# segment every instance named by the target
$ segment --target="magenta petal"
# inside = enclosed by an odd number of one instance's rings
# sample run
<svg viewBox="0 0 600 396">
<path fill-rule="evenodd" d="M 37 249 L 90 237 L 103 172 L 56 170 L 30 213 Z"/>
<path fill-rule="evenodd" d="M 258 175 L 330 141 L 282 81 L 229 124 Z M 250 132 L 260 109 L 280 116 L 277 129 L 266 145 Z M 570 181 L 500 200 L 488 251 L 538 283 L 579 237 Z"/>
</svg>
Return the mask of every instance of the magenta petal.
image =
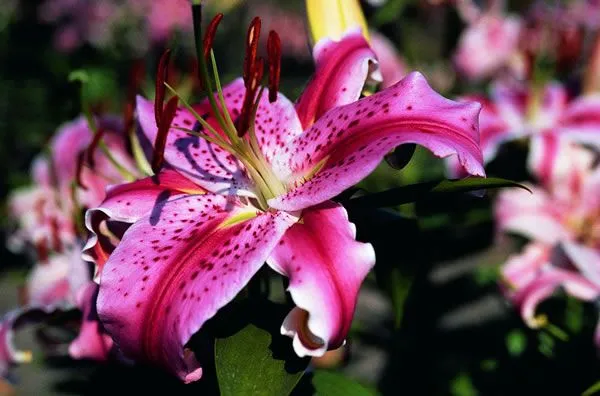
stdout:
<svg viewBox="0 0 600 396">
<path fill-rule="evenodd" d="M 512 255 L 502 267 L 502 277 L 508 287 L 506 291 L 509 296 L 513 296 L 532 282 L 537 278 L 544 268 L 550 266 L 551 247 L 540 243 L 531 243 L 525 247 L 523 253 Z"/>
<path fill-rule="evenodd" d="M 351 325 L 359 289 L 363 281 L 375 262 L 375 255 L 372 245 L 355 241 L 355 226 L 348 221 L 347 213 L 341 205 L 330 202 L 302 211 L 302 221 L 292 226 L 279 243 L 267 263 L 277 271 L 290 278 L 289 291 L 297 307 L 293 309 L 285 320 L 281 332 L 294 338 L 293 345 L 298 356 L 322 356 L 327 349 L 333 349 L 342 345 Z"/>
<path fill-rule="evenodd" d="M 278 164 L 273 160 L 280 155 L 285 155 L 285 150 L 289 142 L 294 138 L 300 135 L 303 131 L 301 124 L 293 104 L 283 94 L 278 94 L 276 102 L 270 103 L 266 91 L 262 96 L 257 111 L 255 121 L 255 129 L 256 137 L 262 152 L 267 162 L 275 166 Z M 278 169 L 275 167 L 276 174 L 285 173 L 285 169 Z"/>
<path fill-rule="evenodd" d="M 387 153 L 397 146 L 406 143 L 417 143 L 430 149 L 435 155 L 443 157 L 457 153 L 461 165 L 469 174 L 484 176 L 482 153 L 479 146 L 478 117 L 480 105 L 476 103 L 459 103 L 443 98 L 431 89 L 421 74 L 411 73 L 399 83 L 385 90 L 351 104 L 333 109 L 320 119 L 308 130 L 292 142 L 290 154 L 280 159 L 292 172 L 288 180 L 292 188 L 288 193 L 270 200 L 269 205 L 280 210 L 298 210 L 326 201 L 360 181 L 376 167 Z M 321 166 L 314 176 L 309 176 L 316 166 Z"/>
<path fill-rule="evenodd" d="M 377 57 L 382 77 L 382 88 L 387 88 L 393 85 L 402 79 L 408 72 L 408 68 L 404 60 L 400 55 L 392 42 L 383 35 L 375 31 L 370 31 L 371 41 L 371 46 Z"/>
<path fill-rule="evenodd" d="M 296 110 L 304 128 L 307 128 L 332 108 L 354 102 L 359 98 L 365 83 L 374 72 L 374 67 L 377 62 L 375 54 L 364 37 L 360 29 L 352 29 L 339 41 L 332 41 L 328 39 L 323 39 L 316 44 L 313 53 L 316 65 L 316 69 L 313 78 L 308 84 L 296 105 Z"/>
<path fill-rule="evenodd" d="M 532 137 L 528 162 L 529 169 L 541 182 L 544 187 L 551 192 L 554 199 L 560 202 L 572 202 L 579 199 L 585 186 L 588 182 L 588 175 L 594 163 L 594 153 L 578 145 L 574 144 L 557 134 L 551 133 L 546 133 Z"/>
<path fill-rule="evenodd" d="M 519 133 L 520 129 L 511 127 L 499 112 L 495 105 L 485 97 L 474 95 L 460 98 L 460 101 L 471 102 L 479 102 L 482 106 L 479 119 L 480 145 L 485 163 L 493 160 L 500 146 L 507 141 L 520 137 Z M 456 156 L 452 156 L 447 159 L 449 173 L 451 177 L 463 177 L 468 175 L 462 168 Z"/>
<path fill-rule="evenodd" d="M 150 215 L 139 220 L 129 228 L 107 262 L 103 271 L 97 305 L 100 318 L 106 329 L 127 357 L 161 366 L 169 370 L 186 382 L 191 382 L 200 378 L 202 370 L 189 351 L 184 351 L 184 347 L 194 333 L 223 306 L 231 301 L 262 265 L 286 230 L 296 220 L 283 212 L 258 213 L 252 207 L 240 207 L 238 203 L 220 195 L 207 194 L 186 196 L 164 203 Z M 256 216 L 247 220 L 248 216 Z"/>
<path fill-rule="evenodd" d="M 89 282 L 88 284 L 82 287 L 77 296 L 77 304 L 83 313 L 81 326 L 78 336 L 73 340 L 69 346 L 69 355 L 75 359 L 90 359 L 98 361 L 103 361 L 107 360 L 113 345 L 112 339 L 103 330 L 99 321 L 95 307 L 98 290 L 98 285 L 93 282 Z"/>
<path fill-rule="evenodd" d="M 572 102 L 562 114 L 559 121 L 560 125 L 558 132 L 568 138 L 578 142 L 590 144 L 596 146 L 600 146 L 600 95 L 592 95 L 579 98 Z"/>
<path fill-rule="evenodd" d="M 71 293 L 68 277 L 70 269 L 70 264 L 68 255 L 59 254 L 50 256 L 47 262 L 37 263 L 29 275 L 26 283 L 27 299 L 27 303 L 33 306 L 55 306 L 67 302 L 74 303 Z"/>
<path fill-rule="evenodd" d="M 56 173 L 56 177 L 60 185 L 64 183 L 69 183 L 74 180 L 77 166 L 77 157 L 90 143 L 92 139 L 92 133 L 89 128 L 85 117 L 81 116 L 76 119 L 61 126 L 52 140 L 51 145 L 53 167 Z"/>
<path fill-rule="evenodd" d="M 600 288 L 600 251 L 574 242 L 563 242 L 562 247 L 570 259 L 573 264 L 581 273 L 585 278 L 596 285 Z"/>
<path fill-rule="evenodd" d="M 521 28 L 521 20 L 515 17 L 502 17 L 490 12 L 470 25 L 460 37 L 457 51 L 454 57 L 455 64 L 460 73 L 472 79 L 480 79 L 491 75 L 507 65 L 518 48 Z"/>
<path fill-rule="evenodd" d="M 539 322 L 536 318 L 536 309 L 540 302 L 551 296 L 559 286 L 563 287 L 567 293 L 579 299 L 586 301 L 591 301 L 598 297 L 600 290 L 597 285 L 595 285 L 577 273 L 560 269 L 551 268 L 542 273 L 534 280 L 516 294 L 514 298 L 515 303 L 520 307 L 521 314 L 526 323 L 531 327 L 537 327 L 544 322 Z"/>
<path fill-rule="evenodd" d="M 544 190 L 529 185 L 531 192 L 520 189 L 512 189 L 504 191 L 499 195 L 496 205 L 495 212 L 498 227 L 501 231 L 519 234 L 536 241 L 553 244 L 565 239 L 570 239 L 572 235 L 563 223 L 563 217 L 566 212 L 566 208 L 553 201 Z"/>
<path fill-rule="evenodd" d="M 112 250 L 112 244 L 103 243 L 102 235 L 100 228 L 107 219 L 115 222 L 132 223 L 143 217 L 148 216 L 156 206 L 179 195 L 196 193 L 200 194 L 205 191 L 200 187 L 174 170 L 163 170 L 157 175 L 139 180 L 110 187 L 107 192 L 105 200 L 96 208 L 88 210 L 86 214 L 86 227 L 91 233 L 83 250 L 83 256 L 85 260 L 95 263 L 100 266 L 105 262 Z"/>
<path fill-rule="evenodd" d="M 168 136 L 164 155 L 167 163 L 183 175 L 208 191 L 215 193 L 253 196 L 252 183 L 248 178 L 242 164 L 231 154 L 216 145 L 196 136 L 191 135 L 174 127 L 194 129 L 197 121 L 191 113 L 185 108 L 179 108 Z M 137 113 L 141 127 L 151 144 L 154 144 L 157 132 L 153 103 L 141 97 L 137 97 Z M 244 93 L 243 82 L 239 79 L 224 88 L 224 93 L 229 110 L 235 115 L 241 107 Z M 195 111 L 220 132 L 218 125 L 207 101 L 195 106 Z"/>
</svg>

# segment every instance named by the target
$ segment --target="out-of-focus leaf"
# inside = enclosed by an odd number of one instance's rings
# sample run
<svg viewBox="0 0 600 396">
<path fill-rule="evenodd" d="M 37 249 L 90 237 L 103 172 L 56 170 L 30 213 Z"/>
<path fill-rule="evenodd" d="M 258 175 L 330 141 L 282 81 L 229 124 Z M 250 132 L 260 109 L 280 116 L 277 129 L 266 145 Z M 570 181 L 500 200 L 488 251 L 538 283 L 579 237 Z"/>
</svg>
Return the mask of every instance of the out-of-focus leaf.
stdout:
<svg viewBox="0 0 600 396">
<path fill-rule="evenodd" d="M 406 144 L 398 146 L 392 152 L 385 156 L 385 159 L 389 166 L 393 168 L 398 170 L 402 169 L 409 163 L 413 156 L 415 152 L 416 148 L 416 144 Z"/>
<path fill-rule="evenodd" d="M 419 183 L 395 188 L 385 191 L 371 194 L 350 199 L 343 204 L 347 207 L 378 207 L 393 206 L 416 201 L 427 197 L 433 194 L 439 194 L 462 193 L 490 189 L 510 187 L 516 187 L 525 189 L 530 191 L 528 188 L 516 182 L 499 178 L 479 178 L 471 177 L 458 180 L 447 180 Z"/>
<path fill-rule="evenodd" d="M 316 391 L 315 394 L 319 396 L 373 396 L 378 395 L 378 392 L 340 374 L 335 372 L 318 370 L 314 375 L 312 383 Z"/>
<path fill-rule="evenodd" d="M 230 333 L 223 337 L 217 337 L 215 344 L 215 363 L 220 392 L 222 396 L 245 395 L 274 396 L 287 395 L 293 390 L 302 376 L 310 360 L 297 357 L 293 350 L 289 339 L 279 334 L 279 328 L 282 318 L 277 317 L 272 320 L 265 319 L 263 313 L 275 310 L 277 305 L 269 302 L 269 305 L 245 304 L 240 304 L 236 313 L 227 318 L 225 328 L 235 328 L 242 324 L 242 328 L 233 334 Z"/>
<path fill-rule="evenodd" d="M 460 373 L 452 382 L 450 391 L 453 396 L 476 396 L 479 394 L 476 388 L 475 388 L 469 375 L 465 373 Z"/>
<path fill-rule="evenodd" d="M 600 392 L 600 381 L 599 381 L 595 383 L 583 392 L 581 396 L 591 396 Z"/>
<path fill-rule="evenodd" d="M 514 356 L 518 356 L 522 354 L 526 347 L 527 341 L 525 336 L 521 330 L 515 329 L 508 333 L 506 337 L 506 346 L 508 351 L 510 355 Z"/>
<path fill-rule="evenodd" d="M 574 333 L 580 333 L 583 327 L 584 312 L 582 303 L 574 298 L 570 296 L 567 297 L 566 318 L 566 325 L 570 331 Z"/>
<path fill-rule="evenodd" d="M 385 24 L 398 20 L 404 9 L 408 4 L 410 0 L 388 0 L 374 15 L 370 21 L 370 25 L 375 27 L 379 27 Z"/>
</svg>

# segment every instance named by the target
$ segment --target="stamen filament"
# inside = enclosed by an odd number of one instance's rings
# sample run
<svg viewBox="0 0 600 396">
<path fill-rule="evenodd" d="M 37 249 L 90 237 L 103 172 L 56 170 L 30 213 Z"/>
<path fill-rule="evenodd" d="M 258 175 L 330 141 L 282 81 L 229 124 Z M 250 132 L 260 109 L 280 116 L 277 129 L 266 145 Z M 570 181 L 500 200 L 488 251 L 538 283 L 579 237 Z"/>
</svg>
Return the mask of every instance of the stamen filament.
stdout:
<svg viewBox="0 0 600 396">
<path fill-rule="evenodd" d="M 227 144 L 227 143 L 221 136 L 207 121 L 203 119 L 189 103 L 185 99 L 180 96 L 174 88 L 169 85 L 165 83 L 165 86 L 176 96 L 177 96 L 186 109 L 192 114 L 201 125 L 204 128 L 209 131 L 213 134 L 213 139 L 219 141 L 218 145 Z"/>
<path fill-rule="evenodd" d="M 227 134 L 227 126 L 214 97 L 212 83 L 210 77 L 206 60 L 204 56 L 204 46 L 202 34 L 201 23 L 202 6 L 201 6 L 200 2 L 193 2 L 192 7 L 194 34 L 197 58 L 198 58 L 200 75 L 199 77 L 206 90 L 208 99 L 217 121 L 225 133 Z"/>
<path fill-rule="evenodd" d="M 218 95 L 220 102 L 228 124 L 230 129 L 229 133 L 226 132 L 230 138 L 232 143 L 237 141 L 238 139 L 236 130 L 235 125 L 227 108 L 223 94 L 222 87 L 220 81 L 218 70 L 215 57 L 213 51 L 210 52 L 214 77 Z"/>
</svg>

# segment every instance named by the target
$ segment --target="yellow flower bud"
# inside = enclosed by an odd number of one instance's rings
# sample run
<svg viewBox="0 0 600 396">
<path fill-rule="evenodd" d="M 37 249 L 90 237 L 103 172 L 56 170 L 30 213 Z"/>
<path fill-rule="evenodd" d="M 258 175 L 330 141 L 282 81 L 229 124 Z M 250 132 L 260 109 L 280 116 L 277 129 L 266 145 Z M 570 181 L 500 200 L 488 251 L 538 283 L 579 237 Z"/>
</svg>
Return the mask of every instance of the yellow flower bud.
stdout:
<svg viewBox="0 0 600 396">
<path fill-rule="evenodd" d="M 369 38 L 366 20 L 358 0 L 306 0 L 306 10 L 313 44 L 324 38 L 328 38 L 334 40 L 339 40 L 348 29 L 360 27 L 365 37 Z"/>
</svg>

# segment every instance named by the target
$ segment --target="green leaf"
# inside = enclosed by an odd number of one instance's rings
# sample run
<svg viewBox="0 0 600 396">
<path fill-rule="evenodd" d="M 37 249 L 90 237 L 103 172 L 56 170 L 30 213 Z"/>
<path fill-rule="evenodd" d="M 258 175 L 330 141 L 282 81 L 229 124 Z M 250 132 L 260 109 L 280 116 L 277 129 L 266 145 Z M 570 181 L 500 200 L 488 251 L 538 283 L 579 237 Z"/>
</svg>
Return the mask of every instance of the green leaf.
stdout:
<svg viewBox="0 0 600 396">
<path fill-rule="evenodd" d="M 595 383 L 583 392 L 581 396 L 591 396 L 600 392 L 600 381 L 599 381 Z"/>
<path fill-rule="evenodd" d="M 385 24 L 398 20 L 408 2 L 407 0 L 389 0 L 386 4 L 379 8 L 379 10 L 374 14 L 373 18 L 369 21 L 371 25 L 375 27 L 379 27 Z"/>
<path fill-rule="evenodd" d="M 511 356 L 518 356 L 522 354 L 525 349 L 527 343 L 527 339 L 521 330 L 513 330 L 507 334 L 506 339 L 506 346 L 508 351 Z"/>
<path fill-rule="evenodd" d="M 371 396 L 378 395 L 378 392 L 342 375 L 342 374 L 330 371 L 319 370 L 315 372 L 312 382 L 315 389 L 315 394 L 321 396 Z"/>
<path fill-rule="evenodd" d="M 453 380 L 450 385 L 450 391 L 453 396 L 477 396 L 479 393 L 473 384 L 471 377 L 465 373 L 461 373 L 455 378 Z"/>
<path fill-rule="evenodd" d="M 221 395 L 226 396 L 248 395 L 273 396 L 287 395 L 295 388 L 310 360 L 297 357 L 292 348 L 290 339 L 280 335 L 278 331 L 281 320 L 276 304 L 267 303 L 260 305 L 244 305 L 239 313 L 241 317 L 246 313 L 251 319 L 252 323 L 247 324 L 234 334 L 230 334 L 222 338 L 217 338 L 215 342 L 215 362 L 218 381 Z M 257 311 L 265 313 L 264 317 L 271 317 L 275 319 L 256 320 Z"/>
<path fill-rule="evenodd" d="M 509 187 L 515 187 L 522 188 L 531 192 L 528 188 L 523 185 L 516 182 L 500 178 L 486 178 L 470 177 L 465 179 L 455 180 L 447 180 L 419 183 L 390 189 L 385 191 L 352 198 L 343 203 L 345 207 L 377 207 L 394 206 L 417 201 L 432 195 L 439 194 L 462 193 L 482 190 L 487 189 L 493 189 Z"/>
</svg>

